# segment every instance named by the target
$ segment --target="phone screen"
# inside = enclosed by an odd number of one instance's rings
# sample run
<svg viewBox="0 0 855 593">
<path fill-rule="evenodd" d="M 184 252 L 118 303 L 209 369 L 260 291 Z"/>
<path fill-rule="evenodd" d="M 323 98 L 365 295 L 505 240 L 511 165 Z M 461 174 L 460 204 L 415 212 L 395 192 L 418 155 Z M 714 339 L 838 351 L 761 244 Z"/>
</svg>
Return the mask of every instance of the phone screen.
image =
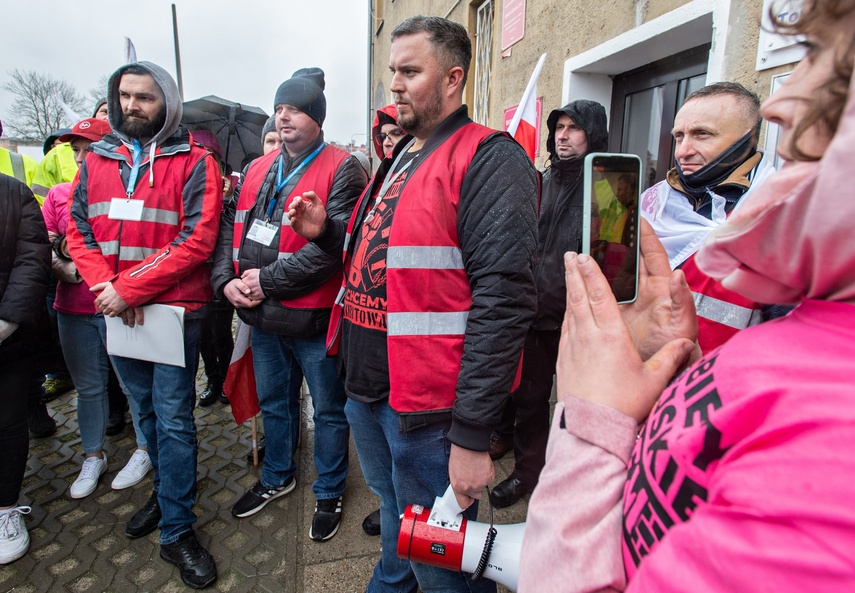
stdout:
<svg viewBox="0 0 855 593">
<path fill-rule="evenodd" d="M 586 197 L 584 207 L 583 252 L 591 255 L 599 265 L 609 283 L 618 303 L 633 302 L 637 296 L 639 244 L 639 185 L 641 170 L 641 161 L 636 155 L 600 153 L 593 153 L 586 157 L 584 169 L 584 189 Z"/>
</svg>

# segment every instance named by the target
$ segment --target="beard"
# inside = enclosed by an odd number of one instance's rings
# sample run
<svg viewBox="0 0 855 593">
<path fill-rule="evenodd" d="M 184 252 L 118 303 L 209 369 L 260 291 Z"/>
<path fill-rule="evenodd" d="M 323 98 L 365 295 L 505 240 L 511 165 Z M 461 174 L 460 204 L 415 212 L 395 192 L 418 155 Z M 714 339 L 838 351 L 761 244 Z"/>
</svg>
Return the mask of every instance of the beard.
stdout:
<svg viewBox="0 0 855 593">
<path fill-rule="evenodd" d="M 407 103 L 410 107 L 412 113 L 405 115 L 398 113 L 398 125 L 409 133 L 418 138 L 426 138 L 437 124 L 442 112 L 442 91 L 440 87 L 437 87 L 424 108 L 418 111 L 414 108 L 412 103 Z M 395 98 L 396 103 L 401 99 Z"/>
<path fill-rule="evenodd" d="M 155 136 L 163 127 L 165 123 L 166 113 L 165 107 L 157 114 L 153 120 L 131 118 L 129 113 L 123 113 L 120 131 L 130 138 L 143 139 L 149 139 Z M 142 117 L 145 117 L 142 113 L 136 112 L 132 114 Z"/>
</svg>

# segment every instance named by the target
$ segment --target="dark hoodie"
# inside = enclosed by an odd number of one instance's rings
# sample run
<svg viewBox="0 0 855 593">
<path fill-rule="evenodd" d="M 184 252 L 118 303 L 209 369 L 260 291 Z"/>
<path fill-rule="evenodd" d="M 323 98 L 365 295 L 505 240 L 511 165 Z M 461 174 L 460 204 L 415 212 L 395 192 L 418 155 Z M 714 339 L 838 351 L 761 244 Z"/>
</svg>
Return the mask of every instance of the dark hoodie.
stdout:
<svg viewBox="0 0 855 593">
<path fill-rule="evenodd" d="M 587 100 L 577 100 L 551 112 L 547 120 L 548 135 L 547 142 L 550 166 L 543 175 L 541 204 L 538 228 L 538 266 L 536 272 L 536 279 L 538 295 L 538 309 L 537 316 L 532 326 L 532 330 L 559 330 L 564 316 L 566 302 L 563 255 L 567 251 L 579 251 L 581 247 L 583 208 L 582 195 L 583 191 L 582 170 L 584 155 L 575 159 L 560 160 L 555 150 L 555 129 L 560 116 L 565 114 L 587 133 L 588 153 L 606 151 L 608 144 L 608 134 L 605 110 L 601 104 Z"/>
<path fill-rule="evenodd" d="M 397 126 L 397 111 L 393 103 L 377 110 L 372 128 L 372 139 L 378 158 L 382 161 L 386 156 L 383 152 L 383 142 L 378 140 L 377 136 L 380 132 L 383 125 L 392 124 Z"/>
</svg>

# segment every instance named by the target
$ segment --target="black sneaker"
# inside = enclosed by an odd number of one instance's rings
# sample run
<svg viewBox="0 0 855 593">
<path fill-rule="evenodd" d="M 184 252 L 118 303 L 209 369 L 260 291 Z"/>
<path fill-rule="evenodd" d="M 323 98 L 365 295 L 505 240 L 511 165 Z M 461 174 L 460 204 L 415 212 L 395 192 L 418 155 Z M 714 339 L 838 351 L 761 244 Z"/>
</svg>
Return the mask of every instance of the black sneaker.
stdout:
<svg viewBox="0 0 855 593">
<path fill-rule="evenodd" d="M 326 541 L 332 538 L 337 532 L 340 526 L 342 505 L 341 497 L 336 498 L 317 500 L 311 528 L 309 535 L 312 540 L 319 541 Z"/>
<path fill-rule="evenodd" d="M 362 528 L 365 533 L 370 536 L 377 536 L 381 534 L 381 529 L 380 510 L 377 509 L 365 517 L 362 523 Z"/>
<path fill-rule="evenodd" d="M 212 556 L 198 541 L 192 529 L 180 535 L 178 540 L 170 544 L 162 544 L 160 551 L 161 558 L 178 567 L 181 579 L 189 587 L 200 589 L 209 585 L 215 581 L 217 577 L 216 565 Z"/>
<path fill-rule="evenodd" d="M 153 492 L 148 500 L 142 508 L 135 513 L 127 525 L 125 532 L 127 536 L 133 539 L 143 537 L 151 533 L 158 527 L 162 514 L 158 501 L 157 493 Z"/>
<path fill-rule="evenodd" d="M 265 487 L 260 481 L 241 497 L 234 505 L 231 512 L 233 516 L 240 518 L 250 516 L 258 512 L 271 501 L 277 498 L 285 495 L 293 491 L 296 486 L 296 479 L 292 476 L 291 480 L 283 486 L 272 488 Z"/>
</svg>

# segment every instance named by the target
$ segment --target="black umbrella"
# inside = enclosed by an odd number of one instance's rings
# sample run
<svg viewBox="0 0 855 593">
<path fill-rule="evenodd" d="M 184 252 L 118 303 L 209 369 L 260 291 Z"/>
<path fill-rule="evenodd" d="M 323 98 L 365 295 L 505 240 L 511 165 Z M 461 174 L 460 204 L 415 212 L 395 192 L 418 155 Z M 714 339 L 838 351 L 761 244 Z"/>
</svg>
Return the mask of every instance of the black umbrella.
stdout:
<svg viewBox="0 0 855 593">
<path fill-rule="evenodd" d="M 261 132 L 269 116 L 261 108 L 243 105 L 212 95 L 205 97 L 183 103 L 182 123 L 190 130 L 204 129 L 214 133 L 222 151 L 224 161 L 228 163 L 234 171 L 240 171 L 243 162 L 247 155 L 261 156 L 262 150 Z"/>
</svg>

